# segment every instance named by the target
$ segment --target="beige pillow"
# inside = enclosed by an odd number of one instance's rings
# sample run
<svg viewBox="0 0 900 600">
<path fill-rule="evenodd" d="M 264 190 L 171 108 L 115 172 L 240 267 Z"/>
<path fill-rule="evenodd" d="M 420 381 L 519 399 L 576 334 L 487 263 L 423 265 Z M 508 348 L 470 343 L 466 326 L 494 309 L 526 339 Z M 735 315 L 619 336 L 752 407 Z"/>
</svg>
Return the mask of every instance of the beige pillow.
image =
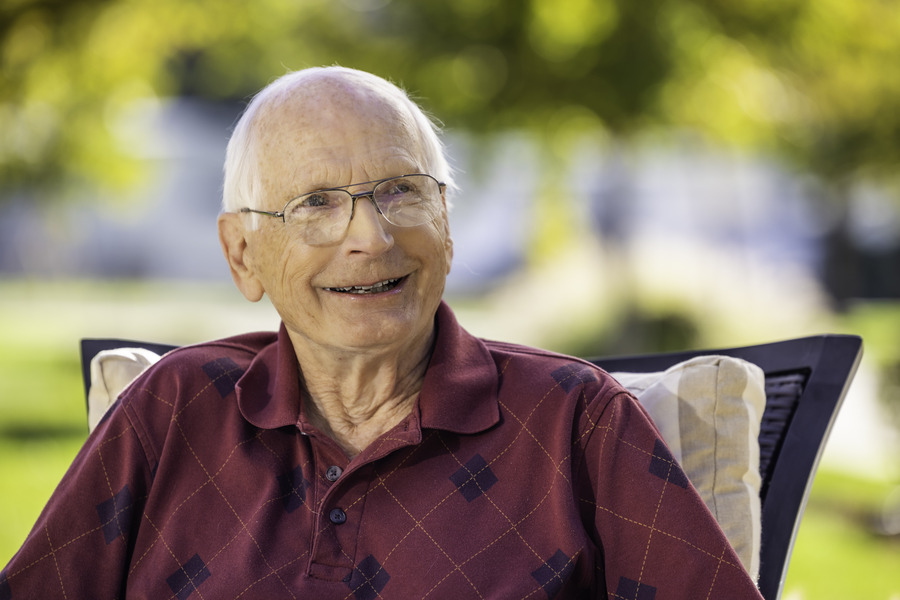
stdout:
<svg viewBox="0 0 900 600">
<path fill-rule="evenodd" d="M 99 423 L 103 416 L 127 385 L 146 369 L 161 357 L 157 354 L 142 348 L 119 348 L 100 352 L 91 359 L 91 384 L 88 394 L 88 422 L 91 432 Z"/>
<path fill-rule="evenodd" d="M 714 515 L 753 579 L 758 576 L 761 527 L 759 456 L 758 434 L 765 403 L 764 374 L 759 367 L 741 359 L 713 355 L 694 358 L 657 373 L 612 373 L 613 377 L 634 394 L 650 414 L 670 449 Z"/>
</svg>

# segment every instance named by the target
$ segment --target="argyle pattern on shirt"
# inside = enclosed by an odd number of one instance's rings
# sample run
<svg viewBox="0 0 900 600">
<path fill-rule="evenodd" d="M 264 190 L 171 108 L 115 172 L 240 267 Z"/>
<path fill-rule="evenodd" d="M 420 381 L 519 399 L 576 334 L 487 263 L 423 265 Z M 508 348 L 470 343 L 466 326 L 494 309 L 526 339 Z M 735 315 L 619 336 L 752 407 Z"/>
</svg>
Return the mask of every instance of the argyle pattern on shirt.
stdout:
<svg viewBox="0 0 900 600">
<path fill-rule="evenodd" d="M 0 574 L 0 600 L 75 598 L 267 599 L 484 598 L 739 599 L 760 597 L 721 532 L 635 400 L 602 371 L 580 361 L 532 349 L 477 340 L 460 329 L 446 305 L 438 313 L 438 338 L 416 410 L 352 461 L 304 419 L 296 361 L 286 332 L 249 335 L 174 351 L 131 386 L 107 420 L 90 437 L 20 551 Z"/>
</svg>

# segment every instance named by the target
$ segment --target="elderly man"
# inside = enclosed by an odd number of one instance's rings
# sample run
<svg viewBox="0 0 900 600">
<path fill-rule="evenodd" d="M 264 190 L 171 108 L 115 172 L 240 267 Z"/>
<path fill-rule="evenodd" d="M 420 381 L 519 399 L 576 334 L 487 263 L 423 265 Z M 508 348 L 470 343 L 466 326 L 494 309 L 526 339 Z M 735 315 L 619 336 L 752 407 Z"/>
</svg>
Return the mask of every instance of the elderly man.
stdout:
<svg viewBox="0 0 900 600">
<path fill-rule="evenodd" d="M 721 531 L 633 398 L 604 372 L 582 361 L 534 349 L 476 339 L 463 330 L 441 298 L 452 255 L 445 196 L 453 184 L 436 129 L 399 88 L 367 73 L 336 67 L 289 73 L 261 92 L 247 108 L 228 146 L 220 239 L 236 285 L 251 302 L 268 296 L 283 320 L 279 332 L 251 334 L 172 351 L 129 387 L 80 452 L 23 547 L 0 576 L 0 599 L 207 598 L 585 598 L 646 599 L 760 598 Z"/>
</svg>

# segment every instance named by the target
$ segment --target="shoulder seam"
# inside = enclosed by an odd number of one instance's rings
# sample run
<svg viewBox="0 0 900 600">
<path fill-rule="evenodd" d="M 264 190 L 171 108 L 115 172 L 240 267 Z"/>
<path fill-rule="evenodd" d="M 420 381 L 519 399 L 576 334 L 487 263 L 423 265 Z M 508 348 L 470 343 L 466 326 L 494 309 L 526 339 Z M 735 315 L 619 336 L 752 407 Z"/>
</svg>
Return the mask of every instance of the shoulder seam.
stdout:
<svg viewBox="0 0 900 600">
<path fill-rule="evenodd" d="M 579 363 L 599 369 L 601 368 L 589 361 L 582 358 L 548 350 L 513 343 L 490 340 L 481 340 L 489 350 L 503 350 L 512 353 L 522 354 Z"/>
</svg>

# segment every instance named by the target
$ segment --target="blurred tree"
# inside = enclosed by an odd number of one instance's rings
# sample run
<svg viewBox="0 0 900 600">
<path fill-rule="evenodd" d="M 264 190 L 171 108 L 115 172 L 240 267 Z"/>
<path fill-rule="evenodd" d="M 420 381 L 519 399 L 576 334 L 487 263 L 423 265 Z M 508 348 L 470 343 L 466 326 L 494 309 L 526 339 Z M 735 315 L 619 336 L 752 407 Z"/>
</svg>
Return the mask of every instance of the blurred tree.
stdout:
<svg viewBox="0 0 900 600">
<path fill-rule="evenodd" d="M 451 127 L 478 132 L 525 128 L 539 135 L 549 156 L 562 160 L 579 134 L 596 133 L 623 139 L 659 127 L 686 128 L 713 139 L 787 156 L 797 165 L 837 182 L 859 172 L 893 181 L 900 152 L 900 79 L 892 75 L 900 49 L 900 12 L 891 0 L 547 0 L 259 0 L 251 3 L 235 0 L 5 0 L 0 11 L 0 184 L 8 189 L 28 185 L 54 190 L 84 182 L 122 187 L 135 181 L 140 148 L 126 135 L 134 104 L 174 95 L 191 95 L 214 100 L 241 100 L 285 70 L 335 62 L 376 72 L 405 86 Z"/>
</svg>

